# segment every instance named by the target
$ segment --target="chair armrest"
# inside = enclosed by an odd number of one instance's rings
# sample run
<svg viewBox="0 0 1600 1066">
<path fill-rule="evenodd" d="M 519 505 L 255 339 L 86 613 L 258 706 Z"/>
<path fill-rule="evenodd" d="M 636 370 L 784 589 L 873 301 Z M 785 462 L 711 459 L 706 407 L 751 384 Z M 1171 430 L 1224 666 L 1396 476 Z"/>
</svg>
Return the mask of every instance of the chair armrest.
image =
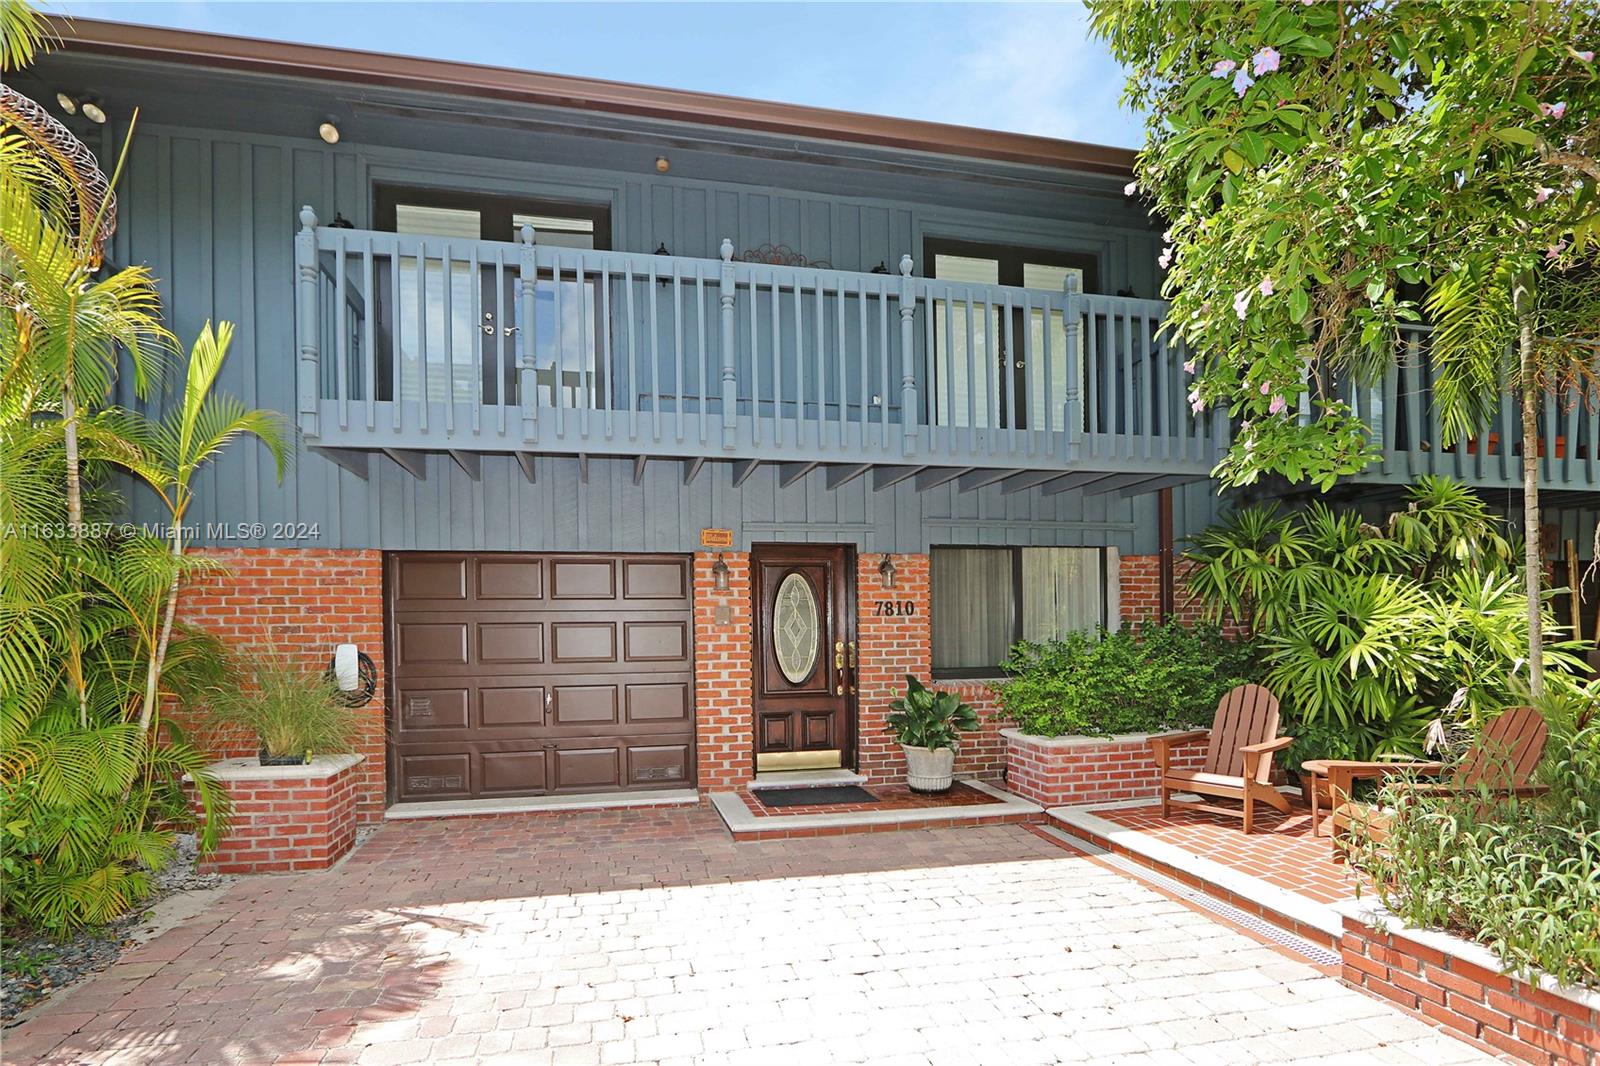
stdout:
<svg viewBox="0 0 1600 1066">
<path fill-rule="evenodd" d="M 1354 780 L 1362 779 L 1383 778 L 1404 773 L 1412 773 L 1425 776 L 1444 772 L 1444 764 L 1437 762 L 1380 762 L 1349 760 L 1329 760 L 1327 766 L 1331 804 L 1335 806 L 1351 800 Z"/>
<path fill-rule="evenodd" d="M 1162 774 L 1166 772 L 1170 763 L 1171 748 L 1175 746 L 1195 742 L 1209 737 L 1209 730 L 1192 730 L 1186 732 L 1154 736 L 1150 737 L 1148 741 L 1156 762 Z"/>
<path fill-rule="evenodd" d="M 1294 742 L 1294 738 L 1284 736 L 1268 741 L 1255 744 L 1241 746 L 1239 750 L 1243 756 L 1244 770 L 1244 777 L 1248 779 L 1257 779 L 1263 757 L 1270 763 L 1273 754 L 1288 747 Z"/>
</svg>

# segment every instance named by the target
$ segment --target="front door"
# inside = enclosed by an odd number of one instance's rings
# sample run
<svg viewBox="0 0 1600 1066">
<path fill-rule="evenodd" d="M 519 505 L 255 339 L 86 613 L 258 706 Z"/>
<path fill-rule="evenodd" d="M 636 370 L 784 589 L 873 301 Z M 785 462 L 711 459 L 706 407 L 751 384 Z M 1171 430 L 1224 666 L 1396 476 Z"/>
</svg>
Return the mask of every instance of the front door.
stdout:
<svg viewBox="0 0 1600 1066">
<path fill-rule="evenodd" d="M 853 550 L 847 545 L 766 545 L 753 548 L 755 618 L 755 714 L 756 764 L 758 771 L 839 767 L 853 764 L 855 752 L 854 722 L 856 653 Z"/>
</svg>

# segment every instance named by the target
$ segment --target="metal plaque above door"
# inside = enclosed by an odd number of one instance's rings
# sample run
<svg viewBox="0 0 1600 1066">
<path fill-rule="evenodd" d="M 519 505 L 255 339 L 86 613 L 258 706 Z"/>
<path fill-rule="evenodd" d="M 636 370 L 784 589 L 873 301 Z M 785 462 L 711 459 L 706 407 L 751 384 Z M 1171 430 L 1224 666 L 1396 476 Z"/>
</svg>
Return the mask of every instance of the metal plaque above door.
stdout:
<svg viewBox="0 0 1600 1066">
<path fill-rule="evenodd" d="M 753 629 L 755 674 L 754 722 L 757 770 L 827 768 L 851 765 L 855 756 L 855 687 L 856 649 L 853 550 L 847 545 L 783 545 L 757 545 L 753 551 L 755 625 Z"/>
</svg>

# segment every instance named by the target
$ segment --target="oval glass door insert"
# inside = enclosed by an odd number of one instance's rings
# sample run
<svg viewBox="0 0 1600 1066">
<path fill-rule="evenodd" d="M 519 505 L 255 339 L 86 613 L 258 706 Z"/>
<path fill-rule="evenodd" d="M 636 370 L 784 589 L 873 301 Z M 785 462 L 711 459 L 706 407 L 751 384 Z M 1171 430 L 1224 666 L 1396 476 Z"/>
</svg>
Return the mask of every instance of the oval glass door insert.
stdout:
<svg viewBox="0 0 1600 1066">
<path fill-rule="evenodd" d="M 808 581 L 799 572 L 791 572 L 782 579 L 775 598 L 773 612 L 773 637 L 775 657 L 782 674 L 791 684 L 800 685 L 813 674 L 818 656 L 820 623 L 817 600 Z"/>
</svg>

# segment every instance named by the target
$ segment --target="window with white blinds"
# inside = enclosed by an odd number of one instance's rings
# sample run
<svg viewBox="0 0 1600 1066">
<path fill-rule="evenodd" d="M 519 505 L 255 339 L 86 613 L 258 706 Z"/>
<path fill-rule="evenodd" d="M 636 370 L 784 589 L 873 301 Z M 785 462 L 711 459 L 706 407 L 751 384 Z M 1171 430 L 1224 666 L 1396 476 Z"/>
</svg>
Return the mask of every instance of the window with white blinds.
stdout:
<svg viewBox="0 0 1600 1066">
<path fill-rule="evenodd" d="M 1020 640 L 1049 641 L 1072 631 L 1092 631 L 1110 624 L 1111 605 L 1119 601 L 1116 568 L 1110 564 L 1108 548 L 935 548 L 931 552 L 932 667 L 937 677 L 993 676 L 1012 645 Z"/>
</svg>

